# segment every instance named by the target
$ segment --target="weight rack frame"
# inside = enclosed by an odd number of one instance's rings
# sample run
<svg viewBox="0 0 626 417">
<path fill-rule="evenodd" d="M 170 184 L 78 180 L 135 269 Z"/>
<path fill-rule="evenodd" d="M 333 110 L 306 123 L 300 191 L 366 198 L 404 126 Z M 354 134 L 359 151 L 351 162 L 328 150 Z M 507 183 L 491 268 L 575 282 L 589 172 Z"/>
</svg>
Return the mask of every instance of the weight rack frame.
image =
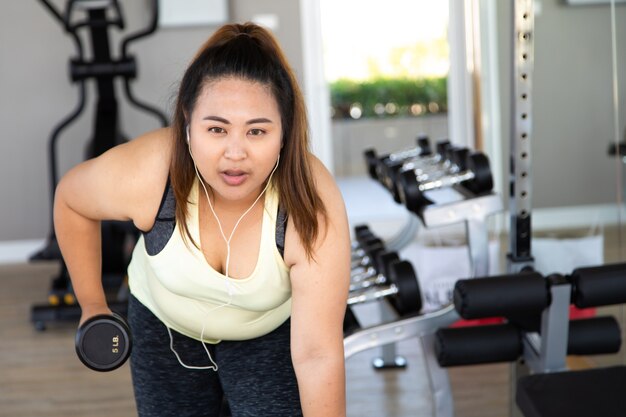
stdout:
<svg viewBox="0 0 626 417">
<path fill-rule="evenodd" d="M 381 300 L 380 304 L 382 324 L 376 325 L 358 330 L 344 339 L 345 359 L 364 350 L 383 347 L 383 359 L 394 361 L 399 359 L 395 356 L 395 343 L 418 336 L 423 351 L 428 379 L 433 399 L 433 412 L 435 417 L 453 417 L 454 413 L 451 389 L 447 370 L 439 366 L 434 350 L 435 333 L 439 328 L 448 326 L 459 320 L 459 316 L 451 303 L 436 311 L 399 319 L 391 310 L 386 300 Z M 488 275 L 490 262 L 489 257 L 488 217 L 503 210 L 502 198 L 494 193 L 477 196 L 456 185 L 453 189 L 463 198 L 457 201 L 428 205 L 418 214 L 412 213 L 405 229 L 414 228 L 418 218 L 426 228 L 447 226 L 460 223 L 465 223 L 468 250 L 473 277 Z M 390 242 L 410 241 L 415 238 L 414 234 L 408 239 L 405 232 L 400 232 L 402 239 L 395 237 Z"/>
</svg>

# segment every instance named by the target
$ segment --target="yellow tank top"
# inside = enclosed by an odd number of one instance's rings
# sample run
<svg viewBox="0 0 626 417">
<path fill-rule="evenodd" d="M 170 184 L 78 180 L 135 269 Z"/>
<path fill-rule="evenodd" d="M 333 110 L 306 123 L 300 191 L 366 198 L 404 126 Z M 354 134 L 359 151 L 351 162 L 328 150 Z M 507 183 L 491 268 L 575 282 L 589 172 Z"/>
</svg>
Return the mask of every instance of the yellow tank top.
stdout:
<svg viewBox="0 0 626 417">
<path fill-rule="evenodd" d="M 273 187 L 269 187 L 264 197 L 265 203 L 262 225 L 261 241 L 257 264 L 249 277 L 241 279 L 229 279 L 211 267 L 200 250 L 191 243 L 186 244 L 182 237 L 177 223 L 169 240 L 163 249 L 155 255 L 148 255 L 143 235 L 137 242 L 128 269 L 129 285 L 132 294 L 168 327 L 189 337 L 211 343 L 217 343 L 222 340 L 246 340 L 264 335 L 275 329 L 289 317 L 291 312 L 291 287 L 288 268 L 276 246 L 275 231 L 279 197 Z M 196 181 L 190 192 L 187 223 L 193 240 L 200 243 L 198 217 L 198 182 Z"/>
</svg>

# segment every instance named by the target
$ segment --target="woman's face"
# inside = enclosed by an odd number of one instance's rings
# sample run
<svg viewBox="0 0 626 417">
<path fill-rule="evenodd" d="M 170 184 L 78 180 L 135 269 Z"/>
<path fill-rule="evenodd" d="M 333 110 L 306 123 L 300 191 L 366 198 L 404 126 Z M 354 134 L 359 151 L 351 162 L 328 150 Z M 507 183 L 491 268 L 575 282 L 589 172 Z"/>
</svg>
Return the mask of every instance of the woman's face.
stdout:
<svg viewBox="0 0 626 417">
<path fill-rule="evenodd" d="M 192 154 L 198 169 L 207 183 L 213 190 L 215 198 L 234 202 L 251 203 L 262 190 L 268 177 L 276 165 L 281 147 L 282 127 L 278 104 L 269 87 L 263 84 L 239 78 L 227 77 L 206 84 L 199 96 L 190 121 L 189 131 Z"/>
</svg>

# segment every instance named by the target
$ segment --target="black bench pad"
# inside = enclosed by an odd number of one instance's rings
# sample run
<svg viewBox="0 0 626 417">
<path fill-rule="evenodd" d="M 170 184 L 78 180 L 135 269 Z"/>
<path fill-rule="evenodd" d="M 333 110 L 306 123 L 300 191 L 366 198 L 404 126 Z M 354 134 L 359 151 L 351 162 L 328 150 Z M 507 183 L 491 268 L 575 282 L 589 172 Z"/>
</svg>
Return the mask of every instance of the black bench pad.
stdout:
<svg viewBox="0 0 626 417">
<path fill-rule="evenodd" d="M 626 416 L 626 366 L 615 366 L 606 368 L 530 375 L 522 377 L 518 380 L 516 391 L 516 402 L 525 417 L 609 417 Z"/>
</svg>

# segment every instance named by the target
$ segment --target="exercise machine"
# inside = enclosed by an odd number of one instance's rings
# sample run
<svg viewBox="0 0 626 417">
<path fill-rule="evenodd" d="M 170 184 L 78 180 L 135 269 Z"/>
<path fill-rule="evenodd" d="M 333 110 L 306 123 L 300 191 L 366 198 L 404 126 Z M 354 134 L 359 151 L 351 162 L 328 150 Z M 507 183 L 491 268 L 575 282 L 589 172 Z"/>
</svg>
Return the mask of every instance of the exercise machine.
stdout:
<svg viewBox="0 0 626 417">
<path fill-rule="evenodd" d="M 157 29 L 158 15 L 158 0 L 151 0 L 149 24 L 143 29 L 126 34 L 120 41 L 119 57 L 113 56 L 109 39 L 110 29 L 125 30 L 125 21 L 120 3 L 116 0 L 67 0 L 63 11 L 58 10 L 49 0 L 39 0 L 44 7 L 71 38 L 75 47 L 75 56 L 69 60 L 70 80 L 78 86 L 78 102 L 74 110 L 53 129 L 48 143 L 51 213 L 54 199 L 54 191 L 58 183 L 57 151 L 59 139 L 63 131 L 73 123 L 83 113 L 87 99 L 87 81 L 91 80 L 95 82 L 97 92 L 92 135 L 85 153 L 85 159 L 94 158 L 115 146 L 128 141 L 128 137 L 123 133 L 119 123 L 115 81 L 121 79 L 125 96 L 131 105 L 153 116 L 162 127 L 168 124 L 167 117 L 158 109 L 137 99 L 132 91 L 132 82 L 137 76 L 137 59 L 129 53 L 129 48 L 133 43 L 154 33 Z M 47 304 L 32 306 L 31 320 L 37 329 L 44 330 L 47 322 L 59 320 L 74 320 L 80 316 L 80 310 L 74 297 L 67 269 L 63 262 L 56 238 L 51 214 L 51 225 L 46 247 L 31 256 L 31 261 L 57 260 L 61 263 L 60 272 L 52 281 Z M 137 239 L 137 232 L 130 222 L 102 222 L 102 264 L 103 284 L 113 304 L 121 297 L 118 293 L 124 284 L 125 271 L 129 260 L 128 246 Z M 85 35 L 90 40 L 91 57 L 87 56 L 84 40 Z M 121 299 L 119 305 L 114 305 L 118 311 L 125 312 L 125 301 Z"/>
<path fill-rule="evenodd" d="M 568 275 L 553 274 L 544 276 L 528 268 L 519 273 L 457 281 L 454 293 L 454 305 L 460 316 L 466 319 L 506 317 L 505 323 L 467 328 L 446 328 L 437 330 L 435 350 L 439 364 L 444 367 L 502 362 L 512 362 L 516 365 L 515 396 L 518 408 L 526 417 L 581 416 L 591 415 L 604 416 L 621 415 L 626 410 L 622 395 L 610 397 L 613 385 L 626 377 L 626 367 L 615 367 L 604 370 L 580 371 L 568 371 L 566 355 L 592 355 L 617 353 L 621 346 L 621 329 L 615 317 L 607 316 L 570 320 L 570 303 L 581 309 L 626 303 L 626 263 L 605 265 L 577 268 Z M 591 381 L 584 380 L 587 373 L 593 376 Z M 605 373 L 607 378 L 601 382 L 597 380 Z M 597 384 L 601 384 L 602 389 L 598 390 Z"/>
</svg>

